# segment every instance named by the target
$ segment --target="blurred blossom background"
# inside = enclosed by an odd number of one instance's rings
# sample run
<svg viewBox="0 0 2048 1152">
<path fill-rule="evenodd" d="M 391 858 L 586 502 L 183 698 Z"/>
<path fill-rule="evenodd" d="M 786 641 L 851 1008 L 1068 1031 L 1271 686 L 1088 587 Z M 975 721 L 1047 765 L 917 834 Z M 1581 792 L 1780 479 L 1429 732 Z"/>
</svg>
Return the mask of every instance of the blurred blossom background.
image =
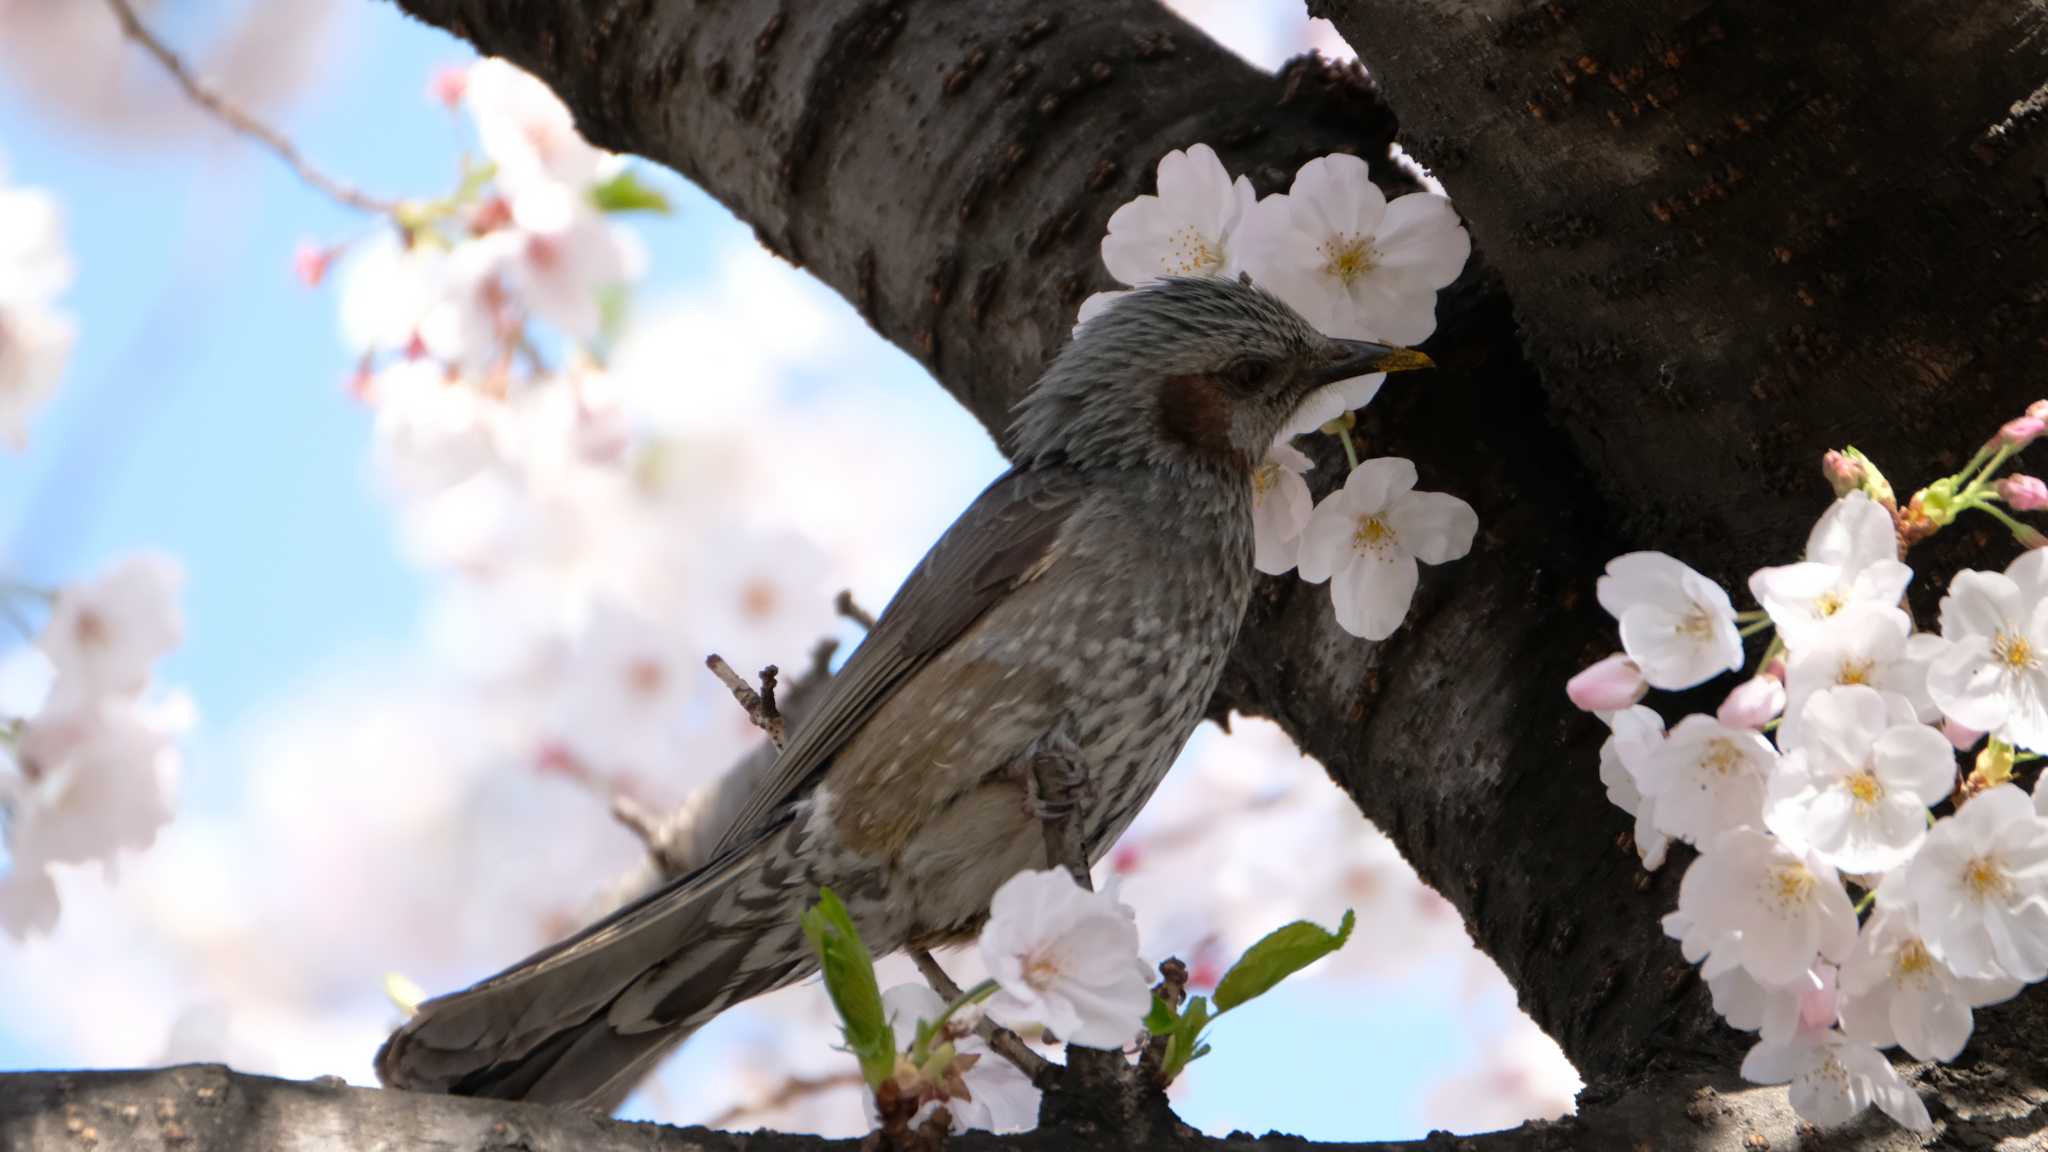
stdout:
<svg viewBox="0 0 2048 1152">
<path fill-rule="evenodd" d="M 51 613 L 133 605 L 83 583 L 143 551 L 175 559 L 181 633 L 138 700 L 181 702 L 176 724 L 151 728 L 142 770 L 170 807 L 87 861 L 21 848 L 41 780 L 25 752 L 13 763 L 13 859 L 0 854 L 0 920 L 46 876 L 58 910 L 51 925 L 16 911 L 0 946 L 0 1069 L 225 1061 L 247 1071 L 372 1083 L 370 1056 L 399 1016 L 386 977 L 439 993 L 494 971 L 593 916 L 645 862 L 640 841 L 610 814 L 615 796 L 668 811 L 760 741 L 702 659 L 801 670 L 819 639 L 859 640 L 832 605 L 840 588 L 877 610 L 928 544 L 1003 466 L 984 430 L 832 293 L 758 248 L 748 227 L 665 169 L 578 152 L 526 79 L 372 0 L 175 0 L 136 7 L 194 71 L 283 133 L 323 172 L 380 199 L 432 202 L 492 158 L 498 197 L 431 223 L 448 240 L 403 250 L 391 221 L 341 205 L 192 105 L 95 0 L 0 0 L 0 191 L 0 228 L 0 263 L 13 235 L 50 236 L 30 207 L 54 203 L 70 274 L 17 293 L 13 376 L 0 339 L 0 425 L 26 442 L 0 459 L 0 540 L 9 587 L 74 590 Z M 1225 1021 L 1175 1091 L 1180 1115 L 1208 1132 L 1280 1129 L 1322 1139 L 1381 1139 L 1496 1128 L 1568 1110 L 1578 1081 L 1444 903 L 1275 726 L 1250 719 L 1202 731 L 1099 876 L 1136 909 L 1148 957 L 1183 956 L 1202 986 L 1263 932 L 1300 916 L 1330 925 L 1354 907 L 1361 927 L 1345 951 Z M 699 1034 L 628 1104 L 629 1116 L 852 1134 L 866 1127 L 821 989 L 806 984 L 730 1012 Z M 1304 50 L 1351 51 L 1295 0 L 1183 0 L 1181 14 L 1262 67 Z M 0 670 L 0 715 L 51 715 L 73 675 L 19 610 Z M 62 366 L 44 403 L 23 341 L 34 309 L 63 332 L 33 347 Z M 580 195 L 597 186 L 659 194 L 669 211 L 590 212 Z M 892 960 L 883 985 L 915 976 Z"/>
</svg>

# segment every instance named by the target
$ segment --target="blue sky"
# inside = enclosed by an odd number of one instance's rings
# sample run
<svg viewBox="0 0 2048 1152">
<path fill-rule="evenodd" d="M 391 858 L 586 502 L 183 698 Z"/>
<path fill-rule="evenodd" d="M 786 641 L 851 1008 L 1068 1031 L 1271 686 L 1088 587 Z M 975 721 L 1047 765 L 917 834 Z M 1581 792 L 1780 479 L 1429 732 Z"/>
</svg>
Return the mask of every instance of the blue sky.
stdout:
<svg viewBox="0 0 2048 1152">
<path fill-rule="evenodd" d="M 187 745 L 186 812 L 223 808 L 244 780 L 225 766 L 239 721 L 325 670 L 417 643 L 430 580 L 396 554 L 391 506 L 369 480 L 367 416 L 344 387 L 354 365 L 336 337 L 333 293 L 302 289 L 291 276 L 291 253 L 301 237 L 340 239 L 364 228 L 363 219 L 309 191 L 271 157 L 221 132 L 153 144 L 97 135 L 0 85 L 0 153 L 11 181 L 55 189 L 65 204 L 79 279 L 64 303 L 80 320 L 81 338 L 66 381 L 22 456 L 0 458 L 0 553 L 10 574 L 53 585 L 131 549 L 156 546 L 176 554 L 187 568 L 187 640 L 162 669 L 162 680 L 189 688 L 205 719 Z M 1421 1094 L 1435 1078 L 1475 1058 L 1470 1028 L 1446 1022 L 1463 1012 L 1456 975 L 1426 971 L 1378 990 L 1368 1003 L 1327 1004 L 1328 985 L 1303 984 L 1229 1018 L 1201 1072 L 1207 1085 L 1180 1105 L 1189 1120 L 1211 1130 L 1280 1128 L 1323 1139 L 1419 1136 Z M 319 79 L 276 119 L 318 165 L 380 195 L 428 193 L 449 184 L 461 128 L 421 94 L 434 67 L 469 55 L 465 46 L 378 3 L 339 0 L 341 14 Z M 652 292 L 687 287 L 715 266 L 709 256 L 747 230 L 700 194 L 670 177 L 679 210 L 640 229 L 651 249 Z M 62 1062 L 66 1055 L 10 1034 L 0 1009 L 0 1068 Z M 905 387 L 928 389 L 933 405 L 951 402 L 902 359 Z"/>
</svg>

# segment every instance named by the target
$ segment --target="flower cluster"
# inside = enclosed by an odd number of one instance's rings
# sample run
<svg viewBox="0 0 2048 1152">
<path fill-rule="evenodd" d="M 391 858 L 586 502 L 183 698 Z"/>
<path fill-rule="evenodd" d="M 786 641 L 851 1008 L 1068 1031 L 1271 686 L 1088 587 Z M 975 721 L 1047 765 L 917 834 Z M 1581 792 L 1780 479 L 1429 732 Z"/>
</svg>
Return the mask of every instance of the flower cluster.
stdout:
<svg viewBox="0 0 2048 1152">
<path fill-rule="evenodd" d="M 1310 161 L 1299 170 L 1288 193 L 1259 198 L 1247 177 L 1231 177 L 1209 146 L 1198 144 L 1160 159 L 1156 195 L 1139 196 L 1113 213 L 1100 251 L 1109 274 L 1132 288 L 1166 276 L 1249 276 L 1330 335 L 1413 345 L 1434 332 L 1436 294 L 1455 280 L 1470 254 L 1470 240 L 1446 198 L 1428 192 L 1409 193 L 1388 202 L 1359 157 L 1337 153 Z M 1413 491 L 1417 476 L 1409 460 L 1390 457 L 1359 462 L 1350 435 L 1350 413 L 1371 401 L 1386 377 L 1377 372 L 1325 386 L 1303 403 L 1254 473 L 1255 565 L 1270 575 L 1297 569 L 1309 583 L 1329 582 L 1336 618 L 1349 633 L 1371 640 L 1386 639 L 1404 619 L 1418 582 L 1417 562 L 1441 565 L 1468 553 L 1478 524 L 1471 506 L 1453 496 Z M 1340 490 L 1316 505 L 1303 478 L 1313 463 L 1286 441 L 1322 427 L 1340 435 L 1354 470 Z M 1082 303 L 1078 322 L 1084 324 L 1130 289 L 1098 293 Z"/>
<path fill-rule="evenodd" d="M 48 593 L 17 587 L 8 590 L 10 616 L 20 622 L 25 604 L 46 605 L 49 618 L 35 642 L 54 673 L 45 698 L 30 717 L 9 721 L 0 733 L 0 838 L 7 866 L 0 874 L 0 929 L 15 939 L 51 931 L 60 907 L 50 866 L 98 861 L 110 868 L 119 852 L 146 850 L 172 815 L 172 793 L 178 769 L 177 737 L 190 725 L 190 707 L 181 696 L 151 693 L 153 666 L 181 640 L 183 625 L 177 597 L 183 576 L 175 562 L 152 553 L 122 559 L 98 577 Z"/>
<path fill-rule="evenodd" d="M 0 438 L 17 451 L 26 446 L 29 424 L 59 383 L 75 338 L 73 319 L 53 305 L 71 284 L 73 269 L 64 238 L 62 210 L 53 196 L 40 189 L 0 184 Z"/>
<path fill-rule="evenodd" d="M 1799 561 L 1755 571 L 1747 586 L 1760 608 L 1739 613 L 1724 588 L 1672 557 L 1648 551 L 1616 557 L 1598 583 L 1598 603 L 1618 621 L 1622 651 L 1591 665 L 1567 686 L 1572 700 L 1611 726 L 1599 769 L 1611 800 L 1635 817 L 1635 844 L 1647 868 L 1660 866 L 1673 839 L 1697 848 L 1665 928 L 1707 977 L 1716 1007 L 1732 1026 L 1761 1034 L 1742 1071 L 1757 1083 L 1790 1083 L 1792 1106 L 1814 1124 L 1842 1123 L 1872 1104 L 1916 1132 L 1932 1127 L 1926 1109 L 1879 1051 L 1897 1045 L 1918 1060 L 1950 1061 L 1964 1049 L 1974 1011 L 2048 975 L 2048 799 L 2038 784 L 2032 801 L 2014 781 L 2014 768 L 2048 753 L 2048 554 L 2037 531 L 2008 512 L 2034 510 L 2032 478 L 1998 471 L 2042 431 L 2048 401 L 2006 425 L 1961 472 L 1926 487 L 1901 506 L 1876 466 L 1856 452 L 1830 453 L 1823 466 L 1839 497 L 1813 527 Z M 1918 631 L 1903 598 L 1913 575 L 1901 551 L 1971 509 L 2001 520 L 2027 550 L 2002 572 L 1960 571 L 1940 603 L 1938 631 Z M 1689 714 L 1671 726 L 1640 701 L 1649 689 L 1685 690 L 1749 665 L 1744 640 L 1772 633 L 1750 676 L 1731 690 L 1713 715 Z M 1969 773 L 1959 774 L 1957 754 L 1980 746 Z"/>
</svg>

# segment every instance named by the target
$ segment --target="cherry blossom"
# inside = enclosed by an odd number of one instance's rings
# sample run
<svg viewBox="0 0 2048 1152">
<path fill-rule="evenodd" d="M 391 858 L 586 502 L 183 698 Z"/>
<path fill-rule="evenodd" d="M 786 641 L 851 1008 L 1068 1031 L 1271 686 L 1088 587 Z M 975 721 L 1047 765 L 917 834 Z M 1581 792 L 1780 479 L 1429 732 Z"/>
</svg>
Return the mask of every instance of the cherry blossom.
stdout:
<svg viewBox="0 0 2048 1152">
<path fill-rule="evenodd" d="M 142 690 L 157 659 L 179 644 L 184 629 L 179 596 L 184 574 L 175 560 L 158 553 L 138 553 L 123 558 L 96 577 L 58 590 L 48 623 L 37 642 L 58 671 L 57 694 L 71 701 L 106 693 L 133 694 Z"/>
<path fill-rule="evenodd" d="M 1307 396 L 1285 422 L 1281 434 L 1283 439 L 1292 438 L 1315 430 L 1348 412 L 1365 407 L 1377 394 L 1388 374 L 1382 372 L 1353 377 L 1322 386 Z"/>
<path fill-rule="evenodd" d="M 1407 459 L 1390 457 L 1364 461 L 1349 475 L 1343 488 L 1327 497 L 1314 510 L 1302 539 L 1298 570 L 1309 583 L 1330 582 L 1337 620 L 1346 631 L 1369 640 L 1382 640 L 1393 633 L 1407 613 L 1418 581 L 1417 561 L 1440 565 L 1469 553 L 1477 527 L 1476 513 L 1463 501 L 1450 495 L 1412 491 L 1418 474 Z"/>
<path fill-rule="evenodd" d="M 426 495 L 458 484 L 499 460 L 503 405 L 460 378 L 453 378 L 439 362 L 423 358 L 394 361 L 376 374 L 368 388 L 376 409 L 374 453 L 379 472 L 401 492 Z"/>
<path fill-rule="evenodd" d="M 1761 730 L 1772 720 L 1783 714 L 1788 700 L 1785 685 L 1778 676 L 1760 672 L 1731 691 L 1716 711 L 1717 720 L 1730 727 Z"/>
<path fill-rule="evenodd" d="M 2019 747 L 2048 751 L 2048 549 L 2027 550 L 2002 573 L 1965 571 L 1957 573 L 1940 608 L 1942 636 L 1948 646 L 1928 668 L 1927 690 L 1945 715 L 1970 728 L 1988 732 Z"/>
<path fill-rule="evenodd" d="M 1908 714 L 1933 718 L 1933 709 L 1927 686 L 1927 643 L 1939 643 L 1932 637 L 1913 637 L 1911 618 L 1894 606 L 1860 603 L 1839 613 L 1807 646 L 1793 650 L 1786 665 L 1786 706 L 1778 737 L 1781 748 L 1797 743 L 1807 702 L 1816 692 L 1839 686 L 1867 686 L 1897 699 Z"/>
<path fill-rule="evenodd" d="M 1960 979 L 1930 953 L 1917 931 L 1912 910 L 1894 907 L 1881 895 L 1875 912 L 1863 926 L 1857 945 L 1843 965 L 1840 976 L 1842 1029 L 1850 1037 L 1882 1048 L 1899 1045 L 1916 1059 L 1948 1062 L 1960 1054 L 1972 1030 L 1972 1009 L 2004 1001 L 2017 993 L 2023 984 L 2012 979 Z"/>
<path fill-rule="evenodd" d="M 2036 814 L 2030 798 L 2013 785 L 2001 785 L 1976 794 L 1952 816 L 1937 822 L 1911 862 L 1896 878 L 1899 902 L 1913 910 L 1927 950 L 1959 977 L 1989 979 L 2011 976 L 2031 983 L 2048 976 L 2048 820 Z"/>
<path fill-rule="evenodd" d="M 581 206 L 587 187 L 597 178 L 604 154 L 580 137 L 568 108 L 543 82 L 502 59 L 486 58 L 471 65 L 463 86 L 463 100 L 474 120 L 482 147 L 496 167 L 496 179 L 508 194 L 514 217 L 522 228 L 547 234 L 566 228 Z"/>
<path fill-rule="evenodd" d="M 1811 642 L 1843 608 L 1855 603 L 1896 606 L 1912 576 L 1911 569 L 1898 560 L 1897 530 L 1890 514 L 1859 489 L 1837 500 L 1821 517 L 1810 534 L 1802 563 L 1758 570 L 1750 579 L 1750 591 L 1768 612 L 1779 634 L 1794 651 Z"/>
<path fill-rule="evenodd" d="M 1660 832 L 1702 847 L 1727 828 L 1762 826 L 1766 782 L 1778 766 L 1778 754 L 1769 741 L 1753 730 L 1733 728 L 1701 713 L 1683 717 L 1648 759 L 1648 767 L 1638 774 L 1638 782 L 1655 804 L 1655 819 Z"/>
<path fill-rule="evenodd" d="M 1241 175 L 1234 182 L 1210 147 L 1198 143 L 1185 150 L 1170 151 L 1158 161 L 1156 195 L 1142 195 L 1118 208 L 1112 215 L 1100 251 L 1108 273 L 1127 286 L 1135 287 L 1165 276 L 1229 276 L 1238 272 L 1237 233 L 1257 199 L 1249 180 Z"/>
<path fill-rule="evenodd" d="M 1613 713 L 1610 720 L 1611 734 L 1600 750 L 1600 777 L 1610 801 L 1635 817 L 1634 842 L 1646 869 L 1655 870 L 1664 862 L 1670 838 L 1656 826 L 1656 801 L 1641 781 L 1657 771 L 1657 756 L 1665 738 L 1663 719 L 1652 709 L 1637 705 Z"/>
<path fill-rule="evenodd" d="M 1355 156 L 1335 154 L 1309 161 L 1298 172 L 1288 193 L 1259 201 L 1246 225 L 1243 260 L 1254 277 L 1330 335 L 1376 339 L 1404 345 L 1420 344 L 1435 330 L 1436 293 L 1456 279 L 1470 254 L 1470 240 L 1447 199 L 1432 193 L 1412 193 L 1389 202 L 1369 177 L 1368 163 Z"/>
<path fill-rule="evenodd" d="M 1876 1048 L 1831 1029 L 1801 1031 L 1789 1040 L 1762 1040 L 1747 1053 L 1741 1068 L 1742 1077 L 1757 1084 L 1790 1084 L 1790 1104 L 1799 1116 L 1818 1127 L 1832 1127 L 1849 1122 L 1873 1104 L 1902 1126 L 1917 1133 L 1932 1132 L 1933 1125 L 1924 1105 Z"/>
<path fill-rule="evenodd" d="M 1567 682 L 1567 694 L 1575 706 L 1597 714 L 1610 713 L 1633 706 L 1643 698 L 1648 688 L 1640 669 L 1625 653 L 1615 653 L 1589 666 Z"/>
<path fill-rule="evenodd" d="M 949 1020 L 945 1035 L 960 1056 L 974 1058 L 961 1077 L 969 1096 L 945 1100 L 944 1104 L 952 1118 L 952 1131 L 986 1130 L 998 1133 L 1024 1131 L 1036 1127 L 1041 1093 L 1013 1063 L 994 1054 L 972 1029 L 976 1009 L 969 1007 L 956 1012 Z M 909 1043 L 921 1022 L 936 1021 L 944 1012 L 946 1004 L 930 987 L 920 982 L 895 985 L 883 992 L 883 1009 L 899 1042 Z M 933 1100 L 918 1112 L 909 1125 L 915 1130 L 939 1103 Z M 871 1128 L 878 1122 L 871 1094 L 862 1094 Z"/>
<path fill-rule="evenodd" d="M 1254 566 L 1260 572 L 1277 575 L 1294 569 L 1303 534 L 1313 512 L 1314 503 L 1303 474 L 1314 466 L 1307 456 L 1283 442 L 1274 443 L 1253 475 Z"/>
<path fill-rule="evenodd" d="M 405 244 L 394 231 L 381 231 L 355 245 L 340 268 L 339 321 L 344 346 L 358 353 L 409 351 L 419 337 L 421 325 L 444 293 L 448 272 L 448 251 L 427 243 Z"/>
<path fill-rule="evenodd" d="M 57 387 L 75 341 L 75 326 L 70 317 L 52 308 L 56 298 L 69 287 L 74 273 L 64 237 L 63 212 L 53 196 L 39 189 L 0 185 L 0 437 L 17 451 L 26 446 L 29 425 Z"/>
<path fill-rule="evenodd" d="M 991 1013 L 1011 1019 L 1037 1021 L 1070 1043 L 1099 1048 L 1120 1048 L 1134 1038 L 1150 1005 L 1150 974 L 1138 958 L 1137 930 L 1130 911 L 1109 896 L 1082 889 L 1064 869 L 1019 872 L 995 892 L 979 945 L 985 964 L 1001 990 L 989 1005 Z"/>
<path fill-rule="evenodd" d="M 1759 982 L 1740 966 L 1730 966 L 1707 980 L 1714 1009 L 1730 1026 L 1742 1031 L 1760 1032 L 1765 1040 L 1789 1039 L 1799 1030 L 1803 1016 L 1811 1013 L 1818 995 L 1833 988 L 1834 968 L 1821 963 L 1787 984 L 1767 985 Z M 1824 1027 L 1834 1023 L 1831 1016 L 1820 1025 Z"/>
<path fill-rule="evenodd" d="M 1666 918 L 1666 932 L 1680 937 L 1691 960 L 1696 953 L 1707 960 L 1709 979 L 1732 963 L 1741 965 L 1755 980 L 1767 985 L 1788 985 L 1812 968 L 1816 954 L 1838 961 L 1854 947 L 1858 920 L 1835 871 L 1815 855 L 1800 853 L 1764 832 L 1748 827 L 1731 828 L 1707 843 L 1682 880 L 1677 912 Z"/>
<path fill-rule="evenodd" d="M 1725 591 L 1689 567 L 1661 552 L 1636 552 L 1614 558 L 1596 585 L 1601 606 L 1619 622 L 1623 649 L 1643 670 L 1645 679 L 1654 689 L 1673 690 L 1691 687 L 1725 671 L 1739 670 L 1744 655 L 1732 605 Z"/>
<path fill-rule="evenodd" d="M 1855 685 L 1821 690 L 1807 702 L 1800 738 L 1770 777 L 1765 816 L 1769 828 L 1794 846 L 1801 846 L 1849 873 L 1882 873 L 1907 862 L 1926 834 L 1929 807 L 1945 798 L 1956 782 L 1954 749 L 1939 732 L 1897 712 L 1876 689 Z"/>
</svg>

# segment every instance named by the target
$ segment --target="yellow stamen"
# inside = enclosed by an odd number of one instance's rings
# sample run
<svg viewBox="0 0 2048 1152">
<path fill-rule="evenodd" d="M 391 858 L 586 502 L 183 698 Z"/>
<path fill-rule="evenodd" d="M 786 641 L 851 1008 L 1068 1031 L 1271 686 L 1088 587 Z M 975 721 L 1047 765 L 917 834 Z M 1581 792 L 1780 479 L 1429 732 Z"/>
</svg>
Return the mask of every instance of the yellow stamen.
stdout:
<svg viewBox="0 0 2048 1152">
<path fill-rule="evenodd" d="M 1253 483 L 1255 498 L 1261 498 L 1273 490 L 1278 483 L 1280 468 L 1277 464 L 1268 463 L 1261 466 L 1254 472 Z"/>
<path fill-rule="evenodd" d="M 1844 659 L 1839 668 L 1837 683 L 1844 686 L 1853 685 L 1868 685 L 1874 670 L 1875 661 Z"/>
<path fill-rule="evenodd" d="M 1844 606 L 1845 602 L 1841 595 L 1835 590 L 1831 590 L 1818 597 L 1815 606 L 1818 614 L 1823 617 L 1831 617 L 1839 612 Z"/>
<path fill-rule="evenodd" d="M 1745 765 L 1745 758 L 1741 749 L 1726 739 L 1717 739 L 1710 743 L 1700 762 L 1705 767 L 1711 768 L 1724 777 L 1731 776 L 1742 770 Z"/>
<path fill-rule="evenodd" d="M 1909 939 L 1899 947 L 1895 957 L 1895 974 L 1900 978 L 1916 977 L 1932 968 L 1933 961 L 1920 939 L 1915 937 Z"/>
<path fill-rule="evenodd" d="M 1980 900 L 1996 896 L 2003 897 L 2009 890 L 2010 886 L 1996 858 L 1989 856 L 1978 856 L 1970 860 L 1965 867 L 1964 880 L 1971 893 Z"/>
<path fill-rule="evenodd" d="M 1866 770 L 1848 779 L 1847 786 L 1858 807 L 1871 808 L 1885 796 L 1885 790 L 1882 784 L 1871 771 Z"/>
<path fill-rule="evenodd" d="M 1225 255 L 1220 246 L 1213 244 L 1193 226 L 1186 226 L 1173 233 L 1170 239 L 1170 253 L 1166 261 L 1168 273 L 1175 275 L 1202 275 L 1214 273 L 1222 268 L 1225 262 Z"/>
<path fill-rule="evenodd" d="M 1378 516 L 1360 517 L 1353 539 L 1354 548 L 1361 551 L 1368 550 L 1380 550 L 1390 545 L 1395 537 L 1392 529 Z"/>
<path fill-rule="evenodd" d="M 1818 883 L 1817 877 L 1803 864 L 1793 863 L 1778 867 L 1773 874 L 1774 896 L 1781 907 L 1789 908 L 1809 903 Z"/>
<path fill-rule="evenodd" d="M 2038 661 L 2030 641 L 2023 635 L 2000 631 L 1993 640 L 1992 651 L 1995 658 L 2015 670 L 2033 667 Z"/>
<path fill-rule="evenodd" d="M 1377 255 L 1368 238 L 1349 233 L 1342 233 L 1321 245 L 1320 250 L 1324 257 L 1323 272 L 1335 277 L 1348 287 L 1357 279 L 1370 273 L 1377 265 Z"/>
</svg>

